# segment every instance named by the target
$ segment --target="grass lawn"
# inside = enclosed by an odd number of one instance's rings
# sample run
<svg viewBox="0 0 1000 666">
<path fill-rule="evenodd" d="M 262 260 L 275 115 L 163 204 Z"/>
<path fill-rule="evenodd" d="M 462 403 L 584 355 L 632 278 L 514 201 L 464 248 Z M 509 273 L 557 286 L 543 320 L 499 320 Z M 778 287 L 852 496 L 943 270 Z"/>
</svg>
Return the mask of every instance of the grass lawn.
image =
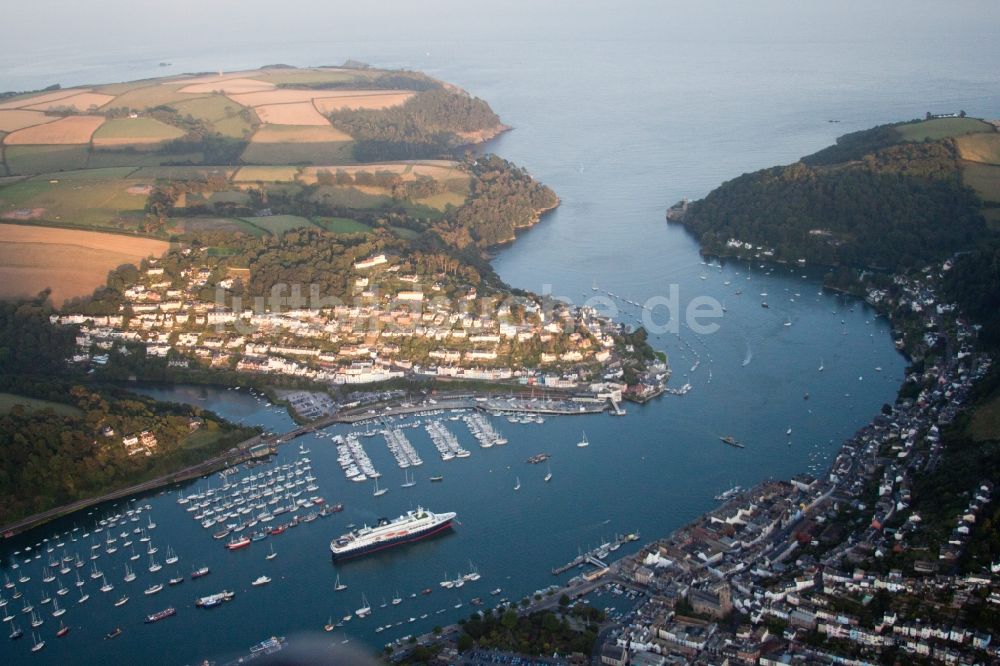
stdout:
<svg viewBox="0 0 1000 666">
<path fill-rule="evenodd" d="M 926 138 L 935 140 L 967 134 L 993 131 L 993 126 L 981 120 L 970 118 L 939 118 L 900 125 L 895 128 L 905 141 L 922 141 Z"/>
<path fill-rule="evenodd" d="M 367 225 L 361 222 L 349 218 L 335 217 L 317 217 L 313 219 L 314 224 L 330 232 L 339 234 L 360 233 L 371 233 L 372 229 Z"/>
<path fill-rule="evenodd" d="M 34 410 L 47 408 L 51 408 L 55 413 L 65 416 L 80 416 L 84 413 L 79 409 L 70 405 L 8 393 L 0 393 L 0 413 L 6 414 L 16 405 L 22 405 Z"/>
<path fill-rule="evenodd" d="M 181 447 L 189 451 L 200 449 L 214 450 L 220 438 L 226 433 L 218 429 L 200 428 L 186 437 L 181 444 Z"/>
<path fill-rule="evenodd" d="M 288 231 L 304 227 L 309 227 L 314 226 L 312 222 L 306 218 L 293 215 L 273 215 L 273 216 L 246 218 L 239 218 L 247 223 L 260 228 L 274 235 L 280 235 Z"/>
</svg>

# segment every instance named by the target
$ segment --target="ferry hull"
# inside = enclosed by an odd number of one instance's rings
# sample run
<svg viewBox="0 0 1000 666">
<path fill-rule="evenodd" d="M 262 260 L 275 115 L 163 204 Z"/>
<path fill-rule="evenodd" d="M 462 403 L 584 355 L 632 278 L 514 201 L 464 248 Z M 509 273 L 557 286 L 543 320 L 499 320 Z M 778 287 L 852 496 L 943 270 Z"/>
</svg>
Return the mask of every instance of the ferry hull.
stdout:
<svg viewBox="0 0 1000 666">
<path fill-rule="evenodd" d="M 404 545 L 437 535 L 452 528 L 453 518 L 444 522 L 421 531 L 367 546 L 339 552 L 331 544 L 331 552 L 333 560 L 340 561 L 351 559 L 395 547 Z"/>
</svg>

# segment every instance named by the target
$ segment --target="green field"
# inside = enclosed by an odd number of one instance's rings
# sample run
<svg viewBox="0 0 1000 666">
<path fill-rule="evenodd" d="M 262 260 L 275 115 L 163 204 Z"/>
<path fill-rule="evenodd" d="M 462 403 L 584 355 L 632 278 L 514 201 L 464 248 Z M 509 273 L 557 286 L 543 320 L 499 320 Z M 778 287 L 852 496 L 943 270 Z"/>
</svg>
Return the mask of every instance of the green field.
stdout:
<svg viewBox="0 0 1000 666">
<path fill-rule="evenodd" d="M 313 196 L 313 200 L 335 206 L 357 209 L 372 209 L 390 205 L 392 201 L 391 197 L 369 194 L 349 186 L 319 186 Z"/>
<path fill-rule="evenodd" d="M 280 235 L 288 231 L 304 227 L 309 227 L 313 226 L 312 222 L 306 218 L 293 215 L 274 215 L 265 217 L 243 218 L 239 218 L 247 223 L 269 232 L 274 235 Z"/>
<path fill-rule="evenodd" d="M 337 71 L 296 70 L 280 69 L 267 69 L 258 74 L 251 74 L 251 78 L 262 80 L 278 85 L 283 84 L 301 85 L 319 83 L 335 83 L 368 79 L 362 73 Z"/>
<path fill-rule="evenodd" d="M 398 236 L 406 240 L 412 240 L 417 238 L 420 234 L 416 231 L 408 228 L 395 226 L 390 226 L 390 229 Z"/>
<path fill-rule="evenodd" d="M 125 178 L 137 170 L 133 167 L 124 166 L 126 167 L 115 167 L 88 169 L 84 169 L 32 176 L 30 180 L 45 180 L 56 179 L 62 181 L 79 181 L 108 180 Z"/>
<path fill-rule="evenodd" d="M 58 414 L 65 416 L 82 416 L 83 412 L 79 409 L 70 405 L 17 395 L 18 394 L 4 393 L 0 392 L 0 413 L 5 414 L 9 412 L 15 405 L 21 405 L 31 410 L 46 409 L 51 409 Z"/>
<path fill-rule="evenodd" d="M 183 131 L 177 128 L 159 121 L 153 118 L 142 117 L 140 118 L 119 118 L 108 120 L 95 131 L 92 140 L 97 144 L 104 142 L 115 142 L 109 145 L 129 145 L 133 142 L 140 144 L 150 144 L 149 149 L 156 149 L 156 144 L 163 141 L 179 138 L 184 135 Z"/>
<path fill-rule="evenodd" d="M 464 204 L 467 196 L 453 192 L 444 192 L 433 196 L 414 200 L 414 203 L 443 211 L 450 205 L 457 208 Z"/>
<path fill-rule="evenodd" d="M 242 161 L 248 163 L 276 165 L 284 164 L 293 165 L 342 165 L 354 163 L 352 150 L 354 141 L 338 141 L 336 142 L 287 143 L 271 143 L 251 142 L 242 155 Z"/>
<path fill-rule="evenodd" d="M 83 169 L 87 167 L 89 154 L 87 145 L 68 145 L 22 146 L 5 146 L 4 156 L 10 175 L 49 173 L 67 170 Z"/>
<path fill-rule="evenodd" d="M 985 201 L 1000 203 L 1000 166 L 970 162 L 965 162 L 962 168 L 962 176 L 964 184 L 974 189 L 979 196 Z"/>
<path fill-rule="evenodd" d="M 313 219 L 313 223 L 329 232 L 340 234 L 361 233 L 372 233 L 372 228 L 361 222 L 349 218 L 335 217 L 317 217 Z"/>
<path fill-rule="evenodd" d="M 233 218 L 211 217 L 185 217 L 183 218 L 169 218 L 167 228 L 172 233 L 190 233 L 206 231 L 236 233 L 243 233 L 258 237 L 266 236 L 266 231 L 242 220 Z"/>
<path fill-rule="evenodd" d="M 153 152 L 144 152 L 124 150 L 97 149 L 91 154 L 88 166 L 92 168 L 98 168 L 120 166 L 129 166 L 134 168 L 145 167 L 158 167 L 165 163 L 187 162 L 200 163 L 203 159 L 202 153 L 187 153 L 166 155 Z"/>
<path fill-rule="evenodd" d="M 53 183 L 46 178 L 34 178 L 0 188 L 0 211 L 24 208 L 43 208 L 40 219 L 73 226 L 104 228 L 117 228 L 121 226 L 119 216 L 131 217 L 140 216 L 146 200 L 145 194 L 132 194 L 127 192 L 128 187 L 144 184 L 139 181 L 117 178 L 86 180 L 78 178 L 63 180 Z M 47 174 L 58 178 L 59 174 Z"/>
<path fill-rule="evenodd" d="M 209 174 L 221 173 L 228 179 L 235 173 L 236 169 L 217 166 L 150 166 L 141 168 L 134 172 L 133 177 L 153 180 L 157 179 L 176 180 L 188 180 L 203 179 Z"/>
<path fill-rule="evenodd" d="M 895 128 L 905 141 L 922 141 L 926 139 L 937 140 L 950 137 L 982 132 L 994 132 L 992 125 L 980 120 L 971 118 L 939 118 L 900 125 Z"/>
<path fill-rule="evenodd" d="M 251 133 L 254 128 L 240 114 L 245 108 L 227 97 L 220 95 L 213 95 L 175 103 L 170 106 L 184 116 L 190 115 L 204 121 L 210 125 L 218 132 L 226 136 L 237 138 L 243 138 Z"/>
</svg>

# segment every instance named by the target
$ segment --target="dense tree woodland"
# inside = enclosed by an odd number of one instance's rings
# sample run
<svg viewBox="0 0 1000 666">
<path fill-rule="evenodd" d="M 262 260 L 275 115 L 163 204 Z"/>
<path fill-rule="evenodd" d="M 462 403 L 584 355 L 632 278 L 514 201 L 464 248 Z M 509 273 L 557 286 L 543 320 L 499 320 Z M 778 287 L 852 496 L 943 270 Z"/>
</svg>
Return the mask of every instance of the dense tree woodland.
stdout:
<svg viewBox="0 0 1000 666">
<path fill-rule="evenodd" d="M 952 139 L 904 143 L 894 126 L 883 126 L 841 137 L 837 144 L 790 165 L 766 169 L 732 179 L 690 206 L 683 222 L 699 237 L 707 254 L 750 256 L 755 252 L 726 246 L 731 239 L 773 249 L 775 259 L 789 261 L 801 259 L 821 265 L 900 270 L 943 259 L 959 251 L 973 249 L 995 233 L 989 230 L 980 214 L 981 203 L 973 191 L 962 185 L 959 158 Z"/>
<path fill-rule="evenodd" d="M 492 129 L 500 125 L 499 118 L 484 100 L 440 87 L 420 92 L 401 105 L 384 109 L 356 109 L 335 111 L 328 116 L 333 125 L 347 133 L 355 140 L 354 158 L 362 162 L 435 157 L 458 145 L 470 142 L 461 138 L 461 133 Z"/>
<path fill-rule="evenodd" d="M 513 609 L 495 613 L 487 612 L 481 616 L 477 614 L 462 623 L 462 631 L 458 643 L 459 649 L 468 649 L 474 645 L 487 649 L 496 649 L 534 655 L 568 654 L 576 652 L 587 655 L 591 654 L 600 623 L 604 620 L 604 612 L 587 605 L 581 605 L 569 609 L 562 607 L 558 613 L 553 611 L 537 612 L 521 616 Z"/>
<path fill-rule="evenodd" d="M 193 407 L 164 403 L 111 386 L 94 386 L 68 370 L 64 359 L 72 353 L 75 329 L 50 325 L 48 317 L 54 312 L 45 292 L 33 301 L 0 302 L 0 392 L 5 395 L 0 415 L 0 455 L 5 463 L 0 467 L 0 524 L 74 500 L 105 493 L 186 465 L 230 447 L 253 434 L 252 430 L 233 427 L 213 414 Z M 152 455 L 128 455 L 121 438 L 145 431 L 152 433 L 158 441 Z M 37 400 L 58 403 L 50 408 Z"/>
</svg>

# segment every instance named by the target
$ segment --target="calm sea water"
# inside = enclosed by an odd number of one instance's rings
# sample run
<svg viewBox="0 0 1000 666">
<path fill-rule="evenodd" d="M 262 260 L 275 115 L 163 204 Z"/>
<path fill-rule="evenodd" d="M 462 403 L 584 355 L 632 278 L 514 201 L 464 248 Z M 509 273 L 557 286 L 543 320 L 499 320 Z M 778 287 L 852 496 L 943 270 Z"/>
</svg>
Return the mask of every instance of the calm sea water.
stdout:
<svg viewBox="0 0 1000 666">
<path fill-rule="evenodd" d="M 140 47 L 131 39 L 100 46 L 71 40 L 57 47 L 13 53 L 0 75 L 0 88 L 122 80 L 182 71 L 258 66 L 263 63 L 326 64 L 356 56 L 380 66 L 418 68 L 465 87 L 488 101 L 514 130 L 490 146 L 556 189 L 564 205 L 497 255 L 494 265 L 508 283 L 584 302 L 597 286 L 639 303 L 678 287 L 682 306 L 698 295 L 714 296 L 728 308 L 717 334 L 654 335 L 652 344 L 670 355 L 676 387 L 690 381 L 692 393 L 628 408 L 628 415 L 549 419 L 541 426 L 493 421 L 511 441 L 507 447 L 479 450 L 461 422 L 446 422 L 474 454 L 469 459 L 440 463 L 423 429 L 406 431 L 426 462 L 408 491 L 380 436 L 362 440 L 391 492 L 373 499 L 370 486 L 345 482 L 329 440 L 304 437 L 324 497 L 347 505 L 344 514 L 302 526 L 272 540 L 279 557 L 265 562 L 266 541 L 231 554 L 190 519 L 171 492 L 139 500 L 151 504 L 160 561 L 168 543 L 181 555 L 180 573 L 205 563 L 214 573 L 146 598 L 141 589 L 175 571 L 140 572 L 126 607 L 114 608 L 128 554 L 103 555 L 97 562 L 117 588 L 105 595 L 87 578 L 90 600 L 81 607 L 71 573 L 67 638 L 57 639 L 48 607 L 40 632 L 48 644 L 40 654 L 29 653 L 30 639 L 0 643 L 1 663 L 184 663 L 237 652 L 270 635 L 310 633 L 361 605 L 362 593 L 374 605 L 373 618 L 353 622 L 322 639 L 376 649 L 389 640 L 447 623 L 471 612 L 470 599 L 497 587 L 516 599 L 556 580 L 548 570 L 617 533 L 639 530 L 645 539 L 665 534 L 713 506 L 713 495 L 729 487 L 821 469 L 840 443 L 894 397 L 905 363 L 893 347 L 887 324 L 865 306 L 819 290 L 819 274 L 796 269 L 704 265 L 690 236 L 664 223 L 664 208 L 684 196 L 699 197 L 727 178 L 818 150 L 840 134 L 882 122 L 963 108 L 973 115 L 995 117 L 1000 113 L 994 9 L 986 3 L 933 25 L 916 9 L 895 28 L 888 9 L 855 17 L 788 15 L 770 5 L 745 16 L 666 7 L 602 18 L 545 10 L 521 33 L 512 15 L 491 22 L 463 17 L 411 35 L 402 21 L 389 23 L 381 40 L 378 24 L 353 17 L 357 42 L 332 41 L 316 27 L 306 27 L 301 41 L 280 20 L 271 32 L 219 34 L 211 45 L 182 48 L 154 36 Z M 460 514 L 454 534 L 334 568 L 326 544 L 346 526 L 397 514 L 419 504 Z M 288 416 L 238 392 L 183 388 L 152 391 L 159 398 L 196 402 L 228 417 L 278 430 L 291 426 Z M 103 507 L 5 543 L 1 557 L 72 527 L 90 528 Z M 225 588 L 237 590 L 236 601 L 213 611 L 195 610 L 193 598 Z M 436 582 L 469 569 L 471 559 L 484 578 L 457 591 L 443 591 Z M 30 565 L 25 597 L 38 607 L 44 556 Z M 522 461 L 540 450 L 552 453 L 553 482 L 543 483 L 544 470 Z M 176 605 L 178 615 L 153 626 L 142 625 L 145 613 Z M 717 439 L 731 433 L 748 446 L 732 450 Z M 275 582 L 251 590 L 250 580 L 266 572 Z M 22 628 L 29 630 L 21 600 L 11 602 Z M 378 607 L 398 591 L 406 599 L 399 607 Z M 292 445 L 279 453 L 279 464 L 299 457 Z M 349 589 L 335 594 L 331 586 L 338 571 Z M 69 541 L 66 548 L 84 555 L 90 543 Z M 101 637 L 118 624 L 125 630 L 114 642 Z M 584 428 L 592 445 L 585 450 L 574 446 Z M 618 315 L 633 323 L 636 309 L 624 304 Z M 426 480 L 437 472 L 446 477 L 439 485 Z M 433 594 L 408 598 L 428 586 Z"/>
</svg>

